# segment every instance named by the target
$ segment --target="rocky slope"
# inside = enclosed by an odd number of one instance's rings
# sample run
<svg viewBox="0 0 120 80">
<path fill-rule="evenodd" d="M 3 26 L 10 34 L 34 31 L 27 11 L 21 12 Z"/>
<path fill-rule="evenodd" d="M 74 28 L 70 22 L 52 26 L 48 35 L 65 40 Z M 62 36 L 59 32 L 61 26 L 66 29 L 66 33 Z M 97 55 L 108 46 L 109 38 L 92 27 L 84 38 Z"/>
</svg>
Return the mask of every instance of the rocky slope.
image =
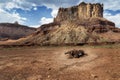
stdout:
<svg viewBox="0 0 120 80">
<path fill-rule="evenodd" d="M 0 23 L 0 40 L 13 39 L 18 39 L 24 37 L 33 33 L 36 29 L 32 28 L 26 26 L 20 25 L 17 23 L 11 24 L 13 23 Z"/>
<path fill-rule="evenodd" d="M 16 41 L 11 42 L 7 42 L 8 45 L 8 43 L 11 45 L 79 45 L 95 43 L 95 44 L 102 43 L 109 43 L 120 42 L 120 29 L 115 27 L 115 24 L 112 22 L 108 20 L 103 17 L 103 4 L 95 3 L 97 4 L 85 3 L 83 2 L 79 4 L 79 5 L 68 8 L 61 8 L 59 9 L 57 17 L 55 18 L 53 23 L 43 25 L 39 28 L 38 29 L 35 33 L 31 35 L 26 38 L 23 38 Z"/>
</svg>

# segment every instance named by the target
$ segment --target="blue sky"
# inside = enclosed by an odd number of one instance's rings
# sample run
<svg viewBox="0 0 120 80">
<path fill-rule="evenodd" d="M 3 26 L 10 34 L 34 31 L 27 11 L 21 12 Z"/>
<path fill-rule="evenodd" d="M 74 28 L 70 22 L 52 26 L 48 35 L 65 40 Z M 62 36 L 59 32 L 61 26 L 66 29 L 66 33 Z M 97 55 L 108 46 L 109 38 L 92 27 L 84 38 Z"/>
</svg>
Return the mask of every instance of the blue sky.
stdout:
<svg viewBox="0 0 120 80">
<path fill-rule="evenodd" d="M 60 7 L 68 7 L 79 4 L 80 2 L 85 1 L 83 2 L 88 2 L 97 3 L 97 2 L 105 4 L 104 5 L 104 17 L 114 22 L 115 22 L 116 26 L 119 27 L 120 27 L 120 8 L 119 3 L 120 5 L 120 0 L 70 0 L 72 1 L 68 0 L 0 0 L 0 23 L 6 22 L 13 23 L 16 21 L 17 21 L 21 24 L 33 27 L 39 27 L 40 25 L 52 22 L 54 17 L 57 15 L 58 9 Z"/>
<path fill-rule="evenodd" d="M 39 6 L 31 8 L 31 10 L 25 10 L 14 8 L 9 11 L 11 14 L 13 12 L 18 13 L 23 17 L 27 19 L 25 22 L 25 25 L 32 25 L 33 26 L 37 24 L 38 25 L 43 23 L 40 22 L 40 18 L 41 19 L 44 17 L 48 18 L 52 18 L 53 17 L 49 14 L 52 12 L 52 9 L 49 8 L 49 10 L 47 7 L 43 6 Z"/>
</svg>

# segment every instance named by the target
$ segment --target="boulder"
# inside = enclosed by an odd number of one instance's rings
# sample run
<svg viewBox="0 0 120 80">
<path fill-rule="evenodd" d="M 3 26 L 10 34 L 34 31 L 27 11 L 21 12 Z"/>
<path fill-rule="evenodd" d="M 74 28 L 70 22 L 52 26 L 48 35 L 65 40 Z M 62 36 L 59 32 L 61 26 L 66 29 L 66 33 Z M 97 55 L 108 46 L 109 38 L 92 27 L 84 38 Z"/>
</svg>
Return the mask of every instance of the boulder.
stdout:
<svg viewBox="0 0 120 80">
<path fill-rule="evenodd" d="M 79 58 L 84 56 L 85 54 L 83 50 L 77 50 L 73 49 L 75 50 L 71 50 L 67 52 L 65 52 L 65 55 L 69 55 L 69 58 Z"/>
</svg>

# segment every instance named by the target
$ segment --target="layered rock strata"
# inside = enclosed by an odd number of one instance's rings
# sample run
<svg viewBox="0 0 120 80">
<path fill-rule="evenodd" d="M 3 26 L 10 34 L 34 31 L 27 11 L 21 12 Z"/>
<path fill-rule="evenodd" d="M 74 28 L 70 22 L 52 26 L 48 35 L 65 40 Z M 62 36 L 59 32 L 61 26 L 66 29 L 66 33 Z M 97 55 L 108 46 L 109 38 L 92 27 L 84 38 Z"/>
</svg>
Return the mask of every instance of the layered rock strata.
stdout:
<svg viewBox="0 0 120 80">
<path fill-rule="evenodd" d="M 17 41 L 9 43 L 9 45 L 78 45 L 85 44 L 96 43 L 94 44 L 103 43 L 113 43 L 120 42 L 120 29 L 115 27 L 115 24 L 112 22 L 108 20 L 103 17 L 103 4 L 97 3 L 93 4 L 89 3 L 85 3 L 83 2 L 79 4 L 79 5 L 68 8 L 60 8 L 56 17 L 53 22 L 49 24 L 45 24 L 39 27 L 37 31 L 33 34 L 24 39 L 21 39 Z"/>
<path fill-rule="evenodd" d="M 60 22 L 66 20 L 71 20 L 76 19 L 74 20 L 79 19 L 84 19 L 94 17 L 101 17 L 102 19 L 103 15 L 103 4 L 95 3 L 97 4 L 85 3 L 83 2 L 79 4 L 79 5 L 68 8 L 59 8 L 58 14 L 56 18 L 53 20 L 56 22 Z"/>
<path fill-rule="evenodd" d="M 27 26 L 21 25 L 17 23 L 11 24 L 13 23 L 0 23 L 0 40 L 14 39 L 18 39 L 29 35 L 35 32 L 36 29 L 35 28 L 31 28 Z"/>
</svg>

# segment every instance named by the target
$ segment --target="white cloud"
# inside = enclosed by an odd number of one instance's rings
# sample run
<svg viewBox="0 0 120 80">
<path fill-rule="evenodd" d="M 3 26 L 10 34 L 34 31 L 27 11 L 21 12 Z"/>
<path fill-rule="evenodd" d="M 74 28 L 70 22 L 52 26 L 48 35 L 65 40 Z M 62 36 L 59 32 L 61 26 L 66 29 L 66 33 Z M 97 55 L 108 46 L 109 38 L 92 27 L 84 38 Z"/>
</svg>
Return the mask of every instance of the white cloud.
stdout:
<svg viewBox="0 0 120 80">
<path fill-rule="evenodd" d="M 55 18 L 57 16 L 58 10 L 59 9 L 53 9 L 51 13 L 52 17 Z"/>
<path fill-rule="evenodd" d="M 117 10 L 119 10 L 120 8 L 119 4 L 120 6 L 120 0 L 79 0 L 79 3 L 82 2 L 82 1 L 92 3 L 90 2 L 95 3 L 103 3 L 104 5 L 104 9 Z"/>
<path fill-rule="evenodd" d="M 14 8 L 19 8 L 23 10 L 29 10 L 34 6 L 35 6 L 37 5 L 28 1 L 22 0 L 11 0 L 13 1 L 9 0 L 6 0 L 0 3 L 0 8 L 3 9 L 10 10 Z M 2 0 L 0 0 L 0 1 L 1 1 Z"/>
<path fill-rule="evenodd" d="M 99 3 L 97 2 L 102 3 L 103 3 L 105 8 L 105 9 L 116 10 L 120 9 L 119 3 L 120 5 L 120 0 L 113 0 L 115 1 L 111 0 L 70 0 L 72 1 L 68 0 L 23 0 L 30 3 L 33 3 L 39 6 L 43 6 L 43 5 L 49 8 L 56 9 L 58 9 L 60 7 L 68 7 L 78 4 L 83 1 L 85 2 L 89 2 L 92 3 L 90 2 L 95 3 Z"/>
<path fill-rule="evenodd" d="M 10 22 L 15 23 L 13 22 L 17 21 L 22 24 L 25 23 L 23 22 L 27 20 L 27 19 L 23 17 L 20 16 L 19 13 L 13 12 L 14 13 L 10 13 L 1 9 L 0 10 L 0 22 L 8 22 L 12 23 Z"/>
<path fill-rule="evenodd" d="M 120 14 L 113 15 L 109 13 L 105 13 L 104 16 L 106 18 L 111 21 L 115 22 L 116 26 L 119 27 L 120 27 L 120 19 L 119 21 L 120 17 Z"/>
<path fill-rule="evenodd" d="M 32 9 L 36 11 L 37 9 L 37 7 L 35 7 Z"/>
<path fill-rule="evenodd" d="M 20 8 L 24 10 L 28 10 L 32 8 L 34 6 L 47 6 L 45 7 L 53 9 L 52 13 L 50 14 L 55 17 L 57 12 L 55 11 L 57 11 L 59 7 L 67 7 L 73 5 L 74 5 L 80 0 L 71 0 L 73 1 L 66 0 L 60 1 L 62 0 L 51 0 L 53 1 L 49 0 L 0 0 L 1 4 L 0 2 L 0 8 L 3 9 L 3 8 L 9 10 L 13 8 Z M 34 8 L 35 10 L 37 9 L 35 8 Z"/>
<path fill-rule="evenodd" d="M 43 5 L 49 8 L 56 9 L 58 9 L 60 7 L 68 7 L 78 4 L 83 1 L 86 2 L 98 3 L 96 2 L 103 3 L 105 8 L 105 9 L 116 10 L 120 9 L 119 2 L 120 4 L 120 0 L 113 0 L 115 1 L 111 0 L 70 0 L 72 1 L 66 0 L 0 0 L 1 3 L 0 4 L 1 5 L 4 7 L 6 6 L 6 8 L 11 8 L 15 7 L 16 8 L 27 9 L 31 9 L 33 5 L 34 6 L 43 6 Z"/>
<path fill-rule="evenodd" d="M 19 8 L 17 4 L 11 2 L 7 2 L 9 3 L 4 4 L 6 9 L 9 10 L 13 8 Z"/>
<path fill-rule="evenodd" d="M 41 26 L 39 25 L 30 25 L 30 27 L 32 27 L 37 28 Z"/>
<path fill-rule="evenodd" d="M 35 10 L 37 10 L 36 6 L 46 6 L 47 8 L 51 8 L 52 10 L 51 14 L 53 18 L 57 15 L 58 9 L 60 7 L 68 7 L 78 4 L 83 1 L 86 2 L 95 3 L 100 2 L 98 3 L 103 3 L 104 5 L 104 9 L 114 10 L 112 11 L 120 10 L 120 0 L 113 0 L 115 1 L 111 0 L 70 0 L 72 1 L 68 0 L 0 0 L 0 9 L 5 10 L 3 9 L 11 10 L 13 8 L 19 8 L 25 10 L 31 10 L 33 8 Z M 14 13 L 14 15 L 9 13 L 5 11 L 3 15 L 3 11 L 2 14 L 0 12 L 0 22 L 2 22 L 6 20 L 7 21 L 11 22 L 10 21 L 14 22 L 12 21 L 17 20 L 20 22 L 24 22 L 25 18 L 20 17 L 20 15 L 16 13 Z M 117 26 L 120 26 L 120 22 L 119 24 L 118 20 L 119 22 L 118 18 L 120 18 L 119 15 L 120 17 L 120 13 L 115 15 L 111 15 L 109 12 L 109 15 L 105 13 L 104 15 L 106 16 L 104 17 L 110 20 L 111 20 L 116 23 Z M 54 20 L 51 18 L 47 18 L 43 17 L 40 22 L 41 24 L 48 23 Z M 6 19 L 5 18 L 5 16 L 7 16 Z M 8 17 L 8 15 L 9 15 L 11 16 Z M 17 17 L 16 19 L 14 18 Z"/>
<path fill-rule="evenodd" d="M 42 17 L 40 21 L 41 26 L 43 24 L 45 24 L 53 22 L 53 18 L 50 18 Z"/>
</svg>

